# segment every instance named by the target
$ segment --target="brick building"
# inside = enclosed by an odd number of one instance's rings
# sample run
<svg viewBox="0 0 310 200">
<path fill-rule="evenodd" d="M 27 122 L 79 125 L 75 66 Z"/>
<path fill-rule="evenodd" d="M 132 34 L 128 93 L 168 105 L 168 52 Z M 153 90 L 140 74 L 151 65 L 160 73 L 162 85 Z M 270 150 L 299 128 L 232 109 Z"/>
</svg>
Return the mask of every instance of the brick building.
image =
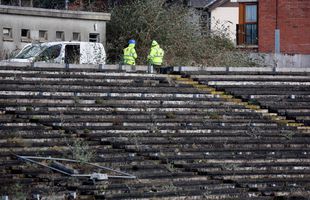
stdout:
<svg viewBox="0 0 310 200">
<path fill-rule="evenodd" d="M 238 36 L 237 34 L 238 45 L 250 46 L 258 48 L 259 52 L 266 53 L 300 54 L 310 54 L 310 34 L 306 34 L 310 32 L 310 0 L 238 0 L 239 4 L 239 23 L 237 27 Z"/>
<path fill-rule="evenodd" d="M 310 54 L 310 1 L 308 0 L 259 0 L 259 10 L 258 14 L 259 18 L 259 52 L 274 52 L 276 48 L 276 43 L 275 39 L 277 34 L 274 30 L 279 30 L 279 49 L 280 53 L 293 54 Z"/>
<path fill-rule="evenodd" d="M 310 0 L 231 0 L 231 2 L 239 2 L 239 23 L 236 31 L 237 47 L 253 50 L 257 51 L 265 56 L 265 60 L 268 65 L 279 67 L 287 67 L 291 68 L 302 67 L 310 68 Z"/>
</svg>

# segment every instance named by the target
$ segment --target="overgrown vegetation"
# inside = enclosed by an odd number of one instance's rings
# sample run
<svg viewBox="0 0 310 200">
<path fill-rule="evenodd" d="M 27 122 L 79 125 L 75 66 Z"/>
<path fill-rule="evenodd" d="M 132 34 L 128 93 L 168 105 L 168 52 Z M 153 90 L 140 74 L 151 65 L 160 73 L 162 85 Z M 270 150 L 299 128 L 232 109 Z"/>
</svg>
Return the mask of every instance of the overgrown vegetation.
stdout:
<svg viewBox="0 0 310 200">
<path fill-rule="evenodd" d="M 137 64 L 146 64 L 146 59 L 150 46 L 152 40 L 157 40 L 161 46 L 165 51 L 164 65 L 189 65 L 228 66 L 251 66 L 256 64 L 245 54 L 235 50 L 233 43 L 227 38 L 227 31 L 224 26 L 219 26 L 219 30 L 210 32 L 207 27 L 201 26 L 200 21 L 202 19 L 200 14 L 195 10 L 179 4 L 167 4 L 165 0 L 134 0 L 132 2 L 118 6 L 112 9 L 111 14 L 111 20 L 108 24 L 107 31 L 108 62 L 120 62 L 123 48 L 126 46 L 129 39 L 135 39 L 137 42 L 136 48 L 138 55 Z"/>
<path fill-rule="evenodd" d="M 91 149 L 87 143 L 83 141 L 76 141 L 72 144 L 74 145 L 69 145 L 71 153 L 72 153 L 72 158 L 78 160 L 82 162 L 89 162 L 93 159 L 95 155 L 95 151 Z"/>
</svg>

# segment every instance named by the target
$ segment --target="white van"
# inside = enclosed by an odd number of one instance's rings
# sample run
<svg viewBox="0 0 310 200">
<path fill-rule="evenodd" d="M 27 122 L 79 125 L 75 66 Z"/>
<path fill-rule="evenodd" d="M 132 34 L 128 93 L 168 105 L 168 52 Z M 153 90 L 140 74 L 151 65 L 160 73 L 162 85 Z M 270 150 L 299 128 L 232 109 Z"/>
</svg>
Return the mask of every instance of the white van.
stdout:
<svg viewBox="0 0 310 200">
<path fill-rule="evenodd" d="M 64 63 L 73 64 L 105 64 L 106 56 L 105 49 L 101 43 L 85 42 L 67 42 L 64 41 L 60 42 L 50 42 L 38 44 L 28 44 L 13 58 L 8 61 L 15 62 L 46 62 L 64 64 Z"/>
</svg>

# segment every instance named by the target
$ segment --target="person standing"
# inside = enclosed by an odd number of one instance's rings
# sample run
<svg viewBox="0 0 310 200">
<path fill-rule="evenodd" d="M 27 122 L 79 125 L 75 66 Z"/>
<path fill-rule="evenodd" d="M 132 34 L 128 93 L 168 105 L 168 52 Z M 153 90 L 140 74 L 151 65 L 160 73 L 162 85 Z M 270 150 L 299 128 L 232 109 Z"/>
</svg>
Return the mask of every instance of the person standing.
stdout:
<svg viewBox="0 0 310 200">
<path fill-rule="evenodd" d="M 126 47 L 123 51 L 124 55 L 123 56 L 123 64 L 128 65 L 134 65 L 136 64 L 135 61 L 137 57 L 137 54 L 135 48 L 136 41 L 132 39 L 130 41 L 129 39 L 128 45 L 129 43 L 128 47 Z"/>
<path fill-rule="evenodd" d="M 150 52 L 147 58 L 148 62 L 148 64 L 152 65 L 155 69 L 157 73 L 162 73 L 161 67 L 163 60 L 164 55 L 164 51 L 159 45 L 157 42 L 158 41 L 153 40 L 151 46 L 152 44 Z"/>
</svg>

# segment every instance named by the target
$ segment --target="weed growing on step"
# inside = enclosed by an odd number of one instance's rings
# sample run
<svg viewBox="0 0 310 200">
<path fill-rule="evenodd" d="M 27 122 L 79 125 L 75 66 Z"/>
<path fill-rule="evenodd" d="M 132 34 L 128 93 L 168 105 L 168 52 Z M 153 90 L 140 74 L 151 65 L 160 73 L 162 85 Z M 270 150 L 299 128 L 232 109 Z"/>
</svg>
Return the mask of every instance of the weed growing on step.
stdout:
<svg viewBox="0 0 310 200">
<path fill-rule="evenodd" d="M 46 199 L 53 200 L 62 200 L 64 198 L 62 194 L 61 196 L 59 189 L 58 190 L 56 186 L 55 178 L 56 177 L 52 176 L 50 178 L 50 182 L 49 180 L 48 185 L 49 191 L 44 195 L 46 195 Z M 74 183 L 78 183 L 77 178 L 72 178 L 68 178 L 67 180 L 70 185 L 70 182 L 72 182 L 72 179 L 76 180 L 75 181 Z"/>
<path fill-rule="evenodd" d="M 9 130 L 4 130 L 3 129 L 2 134 L 6 136 L 6 138 L 21 137 L 21 136 L 20 132 L 17 132 Z"/>
<path fill-rule="evenodd" d="M 90 132 L 90 130 L 86 128 L 82 131 L 86 134 L 89 134 Z"/>
<path fill-rule="evenodd" d="M 173 163 L 169 163 L 169 161 L 165 166 L 167 170 L 171 173 L 175 172 L 176 170 Z"/>
<path fill-rule="evenodd" d="M 74 96 L 73 98 L 74 104 L 78 104 L 82 101 L 81 100 L 78 96 Z"/>
<path fill-rule="evenodd" d="M 175 119 L 176 117 L 175 112 L 169 112 L 167 113 L 166 114 L 166 118 L 169 119 Z"/>
<path fill-rule="evenodd" d="M 221 163 L 220 166 L 222 170 L 231 171 L 235 171 L 240 165 L 241 164 L 233 163 Z"/>
<path fill-rule="evenodd" d="M 261 137 L 262 131 L 264 131 L 260 128 L 256 126 L 253 126 L 253 125 L 250 121 L 247 125 L 247 129 L 245 133 L 252 138 L 256 139 L 260 139 Z"/>
<path fill-rule="evenodd" d="M 207 197 L 211 194 L 213 193 L 211 191 L 207 191 L 203 193 L 203 197 L 207 199 L 210 199 L 210 197 Z"/>
<path fill-rule="evenodd" d="M 26 186 L 19 184 L 21 183 L 16 183 L 16 184 L 9 186 L 4 186 L 3 189 L 4 189 L 3 192 L 7 194 L 8 195 L 12 196 L 12 199 L 17 200 L 23 200 L 27 199 L 27 188 L 24 187 Z M 2 187 L 1 190 L 2 191 Z"/>
<path fill-rule="evenodd" d="M 123 124 L 123 118 L 119 116 L 115 118 L 113 118 L 112 122 L 114 126 L 118 126 Z"/>
<path fill-rule="evenodd" d="M 205 120 L 206 119 L 208 118 L 214 120 L 218 120 L 222 119 L 221 115 L 216 111 L 208 111 L 210 112 L 206 112 Z"/>
<path fill-rule="evenodd" d="M 172 183 L 168 184 L 167 184 L 162 187 L 163 191 L 177 191 L 177 187 Z"/>
<path fill-rule="evenodd" d="M 29 112 L 33 111 L 33 107 L 29 106 L 27 106 L 26 109 L 27 112 Z"/>
<path fill-rule="evenodd" d="M 64 111 L 59 111 L 59 115 L 60 125 L 62 126 L 65 120 L 63 119 L 65 119 L 64 112 Z"/>
<path fill-rule="evenodd" d="M 98 99 L 95 100 L 95 104 L 101 105 L 105 103 L 104 102 L 103 100 L 98 98 Z"/>
<path fill-rule="evenodd" d="M 84 141 L 76 141 L 72 144 L 74 145 L 69 145 L 70 150 L 72 154 L 72 158 L 78 160 L 82 162 L 89 162 L 93 159 L 95 155 L 95 151 L 90 148 L 88 144 Z"/>
<path fill-rule="evenodd" d="M 9 138 L 7 139 L 7 143 L 11 143 L 17 145 L 24 146 L 25 142 L 24 144 L 23 138 L 19 137 L 12 137 L 14 138 Z"/>
<path fill-rule="evenodd" d="M 99 186 L 97 182 L 98 191 L 97 194 L 100 195 L 106 194 L 105 193 L 107 190 L 110 184 L 111 183 L 107 181 L 105 182 L 100 182 L 100 184 Z"/>
<path fill-rule="evenodd" d="M 166 76 L 167 83 L 168 81 L 169 86 L 173 86 L 176 85 L 176 81 L 175 78 L 173 78 L 168 76 L 167 78 Z"/>
<path fill-rule="evenodd" d="M 155 114 L 156 111 L 158 112 L 158 110 L 155 111 L 153 113 L 153 111 L 151 112 L 150 117 L 151 121 L 151 125 L 150 125 L 149 129 L 151 133 L 159 134 L 160 132 L 160 130 L 157 124 L 157 118 Z"/>
<path fill-rule="evenodd" d="M 134 133 L 133 136 L 132 140 L 134 144 L 136 150 L 139 151 L 140 149 L 140 144 L 139 139 L 136 133 Z"/>
<path fill-rule="evenodd" d="M 288 140 L 292 140 L 294 135 L 295 135 L 295 132 L 294 132 L 290 130 L 281 130 L 280 133 L 280 135 L 284 137 Z"/>
<path fill-rule="evenodd" d="M 258 105 L 260 103 L 255 99 L 250 99 L 248 102 L 249 104 Z"/>
</svg>

